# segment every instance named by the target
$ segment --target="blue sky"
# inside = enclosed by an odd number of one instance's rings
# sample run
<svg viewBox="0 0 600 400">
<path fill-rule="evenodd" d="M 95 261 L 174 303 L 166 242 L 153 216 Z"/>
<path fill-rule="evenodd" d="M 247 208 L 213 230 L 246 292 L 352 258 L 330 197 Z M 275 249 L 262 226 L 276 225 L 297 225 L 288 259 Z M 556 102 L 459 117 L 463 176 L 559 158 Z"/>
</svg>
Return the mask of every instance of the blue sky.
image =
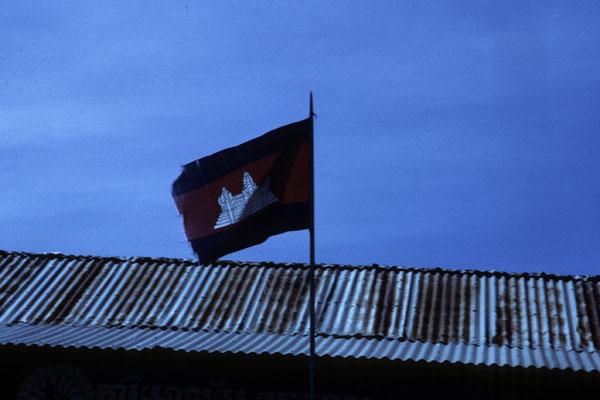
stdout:
<svg viewBox="0 0 600 400">
<path fill-rule="evenodd" d="M 332 263 L 402 265 L 580 274 L 600 274 L 600 3 L 593 1 L 436 2 L 418 1 L 354 2 L 252 2 L 250 7 L 223 2 L 96 2 L 68 4 L 32 1 L 0 3 L 0 192 L 0 249 L 27 251 L 129 256 L 193 257 L 170 195 L 170 186 L 184 163 L 249 139 L 275 127 L 306 117 L 308 90 L 316 92 L 316 185 L 317 261 Z M 293 232 L 269 239 L 266 243 L 231 255 L 232 260 L 306 261 L 308 250 L 307 232 Z"/>
</svg>

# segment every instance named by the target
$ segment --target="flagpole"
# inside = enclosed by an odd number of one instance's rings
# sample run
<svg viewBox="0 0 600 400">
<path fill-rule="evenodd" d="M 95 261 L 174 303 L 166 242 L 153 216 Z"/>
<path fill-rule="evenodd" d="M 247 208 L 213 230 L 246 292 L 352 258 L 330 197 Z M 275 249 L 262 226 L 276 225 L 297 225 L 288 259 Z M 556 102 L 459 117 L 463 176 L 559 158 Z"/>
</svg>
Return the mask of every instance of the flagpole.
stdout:
<svg viewBox="0 0 600 400">
<path fill-rule="evenodd" d="M 315 400 L 316 372 L 316 341 L 315 306 L 316 291 L 315 282 L 315 235 L 314 212 L 315 197 L 314 190 L 314 122 L 313 99 L 313 94 L 310 90 L 309 111 L 311 148 L 310 159 L 311 164 L 310 175 L 311 195 L 310 204 L 310 226 L 309 230 L 310 238 L 310 253 L 309 276 L 309 308 L 310 330 L 310 346 L 309 369 L 309 400 Z"/>
</svg>

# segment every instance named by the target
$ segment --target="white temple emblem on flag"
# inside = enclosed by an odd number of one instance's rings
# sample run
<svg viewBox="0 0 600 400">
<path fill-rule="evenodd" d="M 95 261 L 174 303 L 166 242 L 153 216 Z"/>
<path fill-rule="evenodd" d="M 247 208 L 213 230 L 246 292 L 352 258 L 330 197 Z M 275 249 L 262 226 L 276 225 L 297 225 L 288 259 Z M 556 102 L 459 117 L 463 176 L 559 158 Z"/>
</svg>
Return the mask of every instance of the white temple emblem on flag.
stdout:
<svg viewBox="0 0 600 400">
<path fill-rule="evenodd" d="M 260 186 L 257 185 L 252 177 L 248 172 L 244 172 L 243 177 L 243 187 L 241 193 L 233 195 L 227 188 L 223 187 L 220 195 L 218 201 L 221 211 L 215 224 L 214 228 L 217 229 L 233 224 L 244 219 L 270 204 L 279 201 L 269 189 L 270 179 L 268 176 Z"/>
</svg>

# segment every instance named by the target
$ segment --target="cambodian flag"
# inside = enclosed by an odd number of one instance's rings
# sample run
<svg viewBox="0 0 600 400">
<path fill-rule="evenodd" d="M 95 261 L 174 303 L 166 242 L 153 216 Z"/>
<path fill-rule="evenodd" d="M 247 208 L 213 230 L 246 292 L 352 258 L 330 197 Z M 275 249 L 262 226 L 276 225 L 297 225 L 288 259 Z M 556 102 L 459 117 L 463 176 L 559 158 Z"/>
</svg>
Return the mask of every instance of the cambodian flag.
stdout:
<svg viewBox="0 0 600 400">
<path fill-rule="evenodd" d="M 183 219 L 185 233 L 201 263 L 207 263 L 229 253 L 263 242 L 270 236 L 288 231 L 310 228 L 310 205 L 312 185 L 312 122 L 310 118 L 275 129 L 236 147 L 229 148 L 185 165 L 182 172 L 173 184 L 172 193 L 177 207 Z"/>
</svg>

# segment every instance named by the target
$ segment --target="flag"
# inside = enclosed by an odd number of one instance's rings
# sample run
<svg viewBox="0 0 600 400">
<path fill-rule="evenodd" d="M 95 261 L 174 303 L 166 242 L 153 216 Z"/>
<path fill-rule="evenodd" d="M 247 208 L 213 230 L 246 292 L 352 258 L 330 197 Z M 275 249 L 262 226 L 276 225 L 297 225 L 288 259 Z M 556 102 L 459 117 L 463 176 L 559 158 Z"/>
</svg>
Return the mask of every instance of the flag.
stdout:
<svg viewBox="0 0 600 400">
<path fill-rule="evenodd" d="M 269 237 L 283 232 L 310 228 L 310 206 L 312 182 L 312 122 L 310 118 L 275 129 L 247 142 L 186 164 L 180 175 L 173 183 L 172 192 L 176 206 L 183 219 L 185 233 L 201 263 L 207 263 L 222 256 L 263 242 Z"/>
</svg>

